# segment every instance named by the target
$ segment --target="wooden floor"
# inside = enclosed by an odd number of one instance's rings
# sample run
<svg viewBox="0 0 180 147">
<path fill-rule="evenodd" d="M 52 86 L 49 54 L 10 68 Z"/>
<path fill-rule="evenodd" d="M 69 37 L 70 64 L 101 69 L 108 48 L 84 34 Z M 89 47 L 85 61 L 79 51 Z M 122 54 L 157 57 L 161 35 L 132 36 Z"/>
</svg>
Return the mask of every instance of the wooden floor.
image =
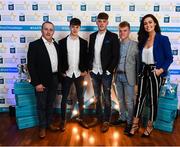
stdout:
<svg viewBox="0 0 180 147">
<path fill-rule="evenodd" d="M 53 132 L 47 131 L 47 135 L 45 139 L 40 139 L 38 136 L 38 127 L 30 128 L 22 130 L 18 130 L 15 122 L 15 118 L 9 116 L 8 113 L 0 113 L 0 146 L 2 145 L 6 145 L 10 146 L 15 145 L 23 146 L 21 145 L 39 146 L 41 145 L 46 146 L 51 145 L 51 146 L 55 145 L 60 146 L 60 145 L 65 146 L 70 146 L 68 145 L 77 146 L 83 146 L 81 145 L 90 146 L 100 145 L 111 146 L 120 146 L 124 145 L 129 146 L 137 146 L 141 145 L 141 146 L 145 145 L 152 146 L 169 145 L 167 146 L 174 145 L 172 146 L 179 145 L 180 145 L 180 117 L 178 117 L 175 123 L 175 128 L 173 132 L 174 133 L 168 133 L 156 130 L 153 131 L 150 138 L 140 138 L 142 131 L 143 133 L 143 129 L 140 129 L 140 132 L 136 135 L 134 137 L 130 138 L 125 135 L 123 135 L 123 127 L 110 127 L 109 131 L 105 133 L 101 133 L 100 131 L 100 127 L 99 125 L 93 128 L 88 129 L 84 129 L 81 127 L 75 122 L 68 122 L 66 131 L 62 133 L 63 132 Z"/>
</svg>

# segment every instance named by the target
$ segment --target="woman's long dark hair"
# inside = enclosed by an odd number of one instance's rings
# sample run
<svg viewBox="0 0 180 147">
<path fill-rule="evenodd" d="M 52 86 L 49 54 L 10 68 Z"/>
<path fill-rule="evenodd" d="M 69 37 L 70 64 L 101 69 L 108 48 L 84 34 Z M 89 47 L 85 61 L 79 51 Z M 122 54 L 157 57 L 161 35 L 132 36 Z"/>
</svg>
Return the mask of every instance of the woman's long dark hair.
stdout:
<svg viewBox="0 0 180 147">
<path fill-rule="evenodd" d="M 144 26 L 144 21 L 147 17 L 151 17 L 156 24 L 155 28 L 155 32 L 161 34 L 160 26 L 159 25 L 158 21 L 155 16 L 151 14 L 148 14 L 144 16 L 141 21 L 140 26 L 138 33 L 138 47 L 140 48 L 144 45 L 146 41 L 149 36 L 148 32 L 145 31 Z"/>
</svg>

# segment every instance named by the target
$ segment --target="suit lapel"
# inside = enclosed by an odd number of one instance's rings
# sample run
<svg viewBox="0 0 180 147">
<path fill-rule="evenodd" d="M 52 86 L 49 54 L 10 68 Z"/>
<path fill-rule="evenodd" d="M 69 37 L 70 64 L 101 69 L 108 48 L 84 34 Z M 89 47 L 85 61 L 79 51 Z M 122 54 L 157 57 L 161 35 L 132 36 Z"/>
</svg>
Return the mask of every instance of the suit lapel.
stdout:
<svg viewBox="0 0 180 147">
<path fill-rule="evenodd" d="M 93 48 L 95 47 L 95 43 L 96 37 L 98 32 L 97 32 L 92 36 Z"/>
<path fill-rule="evenodd" d="M 126 60 L 129 56 L 131 51 L 132 46 L 132 42 L 133 41 L 129 40 L 129 43 L 127 51 L 127 57 Z"/>
<path fill-rule="evenodd" d="M 108 30 L 107 30 L 103 41 L 101 50 L 103 50 L 104 47 L 106 42 L 107 42 L 109 37 L 108 34 L 109 34 Z"/>
<path fill-rule="evenodd" d="M 41 45 L 39 46 L 42 47 L 42 57 L 44 55 L 45 60 L 47 57 L 49 65 L 51 68 L 52 70 L 51 63 L 50 59 L 49 54 L 46 47 L 44 42 L 42 38 L 40 40 Z"/>
<path fill-rule="evenodd" d="M 157 32 L 154 39 L 153 50 L 153 55 L 155 58 L 155 51 L 157 47 L 158 43 L 158 35 Z"/>
<path fill-rule="evenodd" d="M 65 38 L 64 43 L 64 49 L 66 50 L 64 50 L 66 57 L 67 55 L 67 51 L 68 53 L 67 48 L 67 38 L 69 35 Z"/>
<path fill-rule="evenodd" d="M 80 60 L 83 54 L 83 47 L 82 40 L 79 36 L 79 44 L 80 48 L 79 53 L 79 61 L 80 61 L 82 60 Z M 79 63 L 80 63 L 81 62 L 79 62 Z"/>
</svg>

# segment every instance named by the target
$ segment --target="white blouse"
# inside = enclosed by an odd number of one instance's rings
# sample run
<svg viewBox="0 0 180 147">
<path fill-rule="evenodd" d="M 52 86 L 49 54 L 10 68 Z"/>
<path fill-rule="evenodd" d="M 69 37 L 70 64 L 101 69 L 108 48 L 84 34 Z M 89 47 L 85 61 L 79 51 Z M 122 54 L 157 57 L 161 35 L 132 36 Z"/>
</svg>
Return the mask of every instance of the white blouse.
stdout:
<svg viewBox="0 0 180 147">
<path fill-rule="evenodd" d="M 143 48 L 142 55 L 142 62 L 146 63 L 147 64 L 154 64 L 154 60 L 153 51 L 153 46 L 149 48 Z"/>
</svg>

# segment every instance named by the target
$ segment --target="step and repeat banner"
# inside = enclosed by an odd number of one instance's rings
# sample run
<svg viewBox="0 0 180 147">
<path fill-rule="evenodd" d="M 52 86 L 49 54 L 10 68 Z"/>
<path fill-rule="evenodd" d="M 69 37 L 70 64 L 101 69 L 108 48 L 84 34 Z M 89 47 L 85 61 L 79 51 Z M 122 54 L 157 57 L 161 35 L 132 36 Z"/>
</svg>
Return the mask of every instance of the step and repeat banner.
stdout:
<svg viewBox="0 0 180 147">
<path fill-rule="evenodd" d="M 74 17 L 79 18 L 82 22 L 80 36 L 88 40 L 89 38 L 89 34 L 97 30 L 96 23 L 96 18 L 98 13 L 103 11 L 109 14 L 109 25 L 108 29 L 118 34 L 118 24 L 122 21 L 127 20 L 131 25 L 131 38 L 137 41 L 137 32 L 139 28 L 141 18 L 147 13 L 151 13 L 155 15 L 159 21 L 161 28 L 163 34 L 168 36 L 170 40 L 174 59 L 174 61 L 170 68 L 171 81 L 180 84 L 180 13 L 180 0 L 174 0 L 173 1 L 167 0 L 117 0 L 41 0 L 37 1 L 33 0 L 0 0 L 0 108 L 6 108 L 10 105 L 15 105 L 14 84 L 18 77 L 18 71 L 17 64 L 26 64 L 27 60 L 27 51 L 29 42 L 36 40 L 41 36 L 40 30 L 41 28 L 41 24 L 45 21 L 52 21 L 55 25 L 55 33 L 54 37 L 56 41 L 66 36 L 69 32 L 69 20 Z M 86 92 L 86 100 L 93 96 L 93 92 L 89 79 L 89 89 L 87 94 Z M 178 96 L 180 100 L 180 86 L 179 84 L 178 92 Z"/>
</svg>

